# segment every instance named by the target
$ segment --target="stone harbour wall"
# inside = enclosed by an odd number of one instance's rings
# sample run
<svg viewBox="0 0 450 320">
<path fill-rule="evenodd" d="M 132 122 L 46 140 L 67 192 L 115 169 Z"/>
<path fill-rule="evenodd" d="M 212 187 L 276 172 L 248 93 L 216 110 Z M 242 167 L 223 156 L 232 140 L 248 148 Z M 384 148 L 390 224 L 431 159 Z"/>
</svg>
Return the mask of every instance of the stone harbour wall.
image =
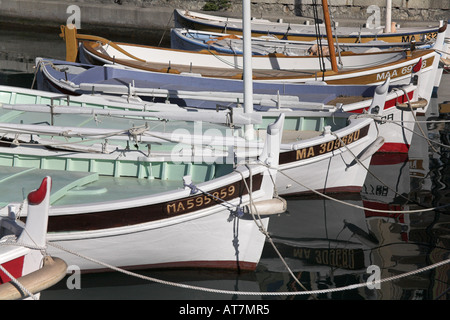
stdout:
<svg viewBox="0 0 450 320">
<path fill-rule="evenodd" d="M 125 30 L 129 29 L 154 30 L 163 30 L 173 26 L 173 10 L 177 8 L 201 11 L 205 3 L 216 0 L 73 0 L 0 0 L 0 23 L 31 24 L 47 27 L 53 27 L 66 22 L 71 13 L 67 8 L 72 5 L 76 5 L 80 10 L 80 20 L 82 26 L 101 26 L 105 28 Z M 424 25 L 431 24 L 436 25 L 439 20 L 450 20 L 450 0 L 392 0 L 392 20 L 404 26 Z M 314 4 L 318 3 L 319 18 L 322 18 L 321 0 L 251 0 L 252 17 L 265 18 L 274 20 L 282 19 L 286 22 L 303 22 L 314 17 L 313 10 Z M 386 0 L 329 0 L 329 6 L 332 18 L 342 25 L 362 25 L 372 14 L 366 10 L 371 5 L 377 5 L 380 9 L 380 19 L 384 21 Z M 228 0 L 230 7 L 225 10 L 207 12 L 207 13 L 233 17 L 240 17 L 242 13 L 242 0 Z"/>
<path fill-rule="evenodd" d="M 450 0 L 392 0 L 392 17 L 400 21 L 434 21 L 450 19 Z M 337 19 L 362 20 L 366 20 L 370 14 L 367 12 L 367 8 L 372 5 L 379 6 L 382 18 L 385 14 L 386 0 L 329 0 L 328 3 L 330 9 L 330 13 Z M 259 10 L 261 13 L 273 11 L 277 11 L 286 15 L 309 17 L 313 17 L 313 4 L 316 3 L 321 7 L 321 0 L 251 0 L 255 7 L 260 7 L 254 10 L 255 14 Z"/>
</svg>

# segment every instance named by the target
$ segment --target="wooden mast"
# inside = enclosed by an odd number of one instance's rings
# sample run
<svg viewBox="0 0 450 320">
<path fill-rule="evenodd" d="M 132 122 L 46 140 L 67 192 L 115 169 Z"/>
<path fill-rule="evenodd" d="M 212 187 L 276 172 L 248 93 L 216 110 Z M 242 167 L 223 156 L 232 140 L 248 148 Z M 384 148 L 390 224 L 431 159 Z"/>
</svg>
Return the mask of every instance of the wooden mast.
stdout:
<svg viewBox="0 0 450 320">
<path fill-rule="evenodd" d="M 333 72 L 338 72 L 338 66 L 337 66 L 335 50 L 332 32 L 331 26 L 331 22 L 330 18 L 328 5 L 327 0 L 322 0 L 324 18 L 325 22 L 326 31 L 329 50 L 330 58 Z"/>
</svg>

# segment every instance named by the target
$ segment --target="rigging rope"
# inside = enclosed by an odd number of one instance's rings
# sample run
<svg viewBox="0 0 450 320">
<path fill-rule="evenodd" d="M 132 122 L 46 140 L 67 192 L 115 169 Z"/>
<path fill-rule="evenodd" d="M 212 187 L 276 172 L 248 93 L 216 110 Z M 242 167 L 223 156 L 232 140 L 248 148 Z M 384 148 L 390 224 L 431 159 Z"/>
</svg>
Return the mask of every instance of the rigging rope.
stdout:
<svg viewBox="0 0 450 320">
<path fill-rule="evenodd" d="M 326 70 L 325 65 L 323 54 L 322 38 L 320 31 L 319 21 L 317 7 L 318 7 L 317 2 L 316 0 L 313 0 L 313 10 L 315 25 L 316 33 L 316 37 L 318 46 L 319 66 L 322 73 L 322 81 L 324 81 L 325 73 Z"/>
</svg>

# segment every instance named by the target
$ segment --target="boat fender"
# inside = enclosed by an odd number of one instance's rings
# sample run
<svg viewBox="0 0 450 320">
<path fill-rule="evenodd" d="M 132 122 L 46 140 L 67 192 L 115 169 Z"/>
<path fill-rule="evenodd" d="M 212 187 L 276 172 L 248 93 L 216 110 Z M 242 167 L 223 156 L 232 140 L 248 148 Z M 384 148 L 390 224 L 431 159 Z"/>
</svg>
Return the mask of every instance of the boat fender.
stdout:
<svg viewBox="0 0 450 320">
<path fill-rule="evenodd" d="M 425 108 L 428 104 L 428 102 L 427 100 L 423 98 L 420 98 L 416 101 L 403 103 L 396 105 L 396 108 L 401 110 L 404 111 L 408 111 L 417 109 L 421 108 Z"/>
<path fill-rule="evenodd" d="M 287 211 L 287 204 L 286 200 L 280 197 L 276 197 L 271 199 L 258 201 L 251 205 L 254 213 L 262 216 L 265 215 L 273 215 L 280 214 Z M 244 207 L 244 212 L 251 214 L 250 204 Z"/>
<path fill-rule="evenodd" d="M 44 259 L 44 263 L 42 268 L 17 279 L 21 285 L 34 294 L 36 294 L 54 285 L 64 278 L 67 272 L 67 265 L 65 261 L 56 257 L 45 256 Z M 23 292 L 10 281 L 0 285 L 0 300 L 16 300 L 25 298 Z"/>
<path fill-rule="evenodd" d="M 445 58 L 441 57 L 440 59 L 443 64 L 447 66 L 450 66 L 450 58 Z"/>
</svg>

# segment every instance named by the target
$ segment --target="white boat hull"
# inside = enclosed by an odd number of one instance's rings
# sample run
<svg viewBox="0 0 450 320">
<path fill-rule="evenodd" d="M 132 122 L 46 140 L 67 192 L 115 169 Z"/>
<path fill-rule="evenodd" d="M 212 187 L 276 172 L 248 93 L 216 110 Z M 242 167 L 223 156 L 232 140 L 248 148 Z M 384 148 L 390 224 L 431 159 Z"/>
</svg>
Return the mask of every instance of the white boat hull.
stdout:
<svg viewBox="0 0 450 320">
<path fill-rule="evenodd" d="M 258 263 L 263 247 L 265 237 L 259 230 L 257 224 L 250 218 L 246 219 L 234 218 L 229 222 L 230 211 L 219 208 L 200 217 L 182 222 L 174 221 L 163 226 L 151 223 L 121 228 L 113 231 L 50 233 L 48 237 L 50 242 L 50 250 L 67 261 L 83 270 L 90 270 L 107 269 L 107 265 L 116 266 L 131 269 L 178 267 L 176 268 L 210 268 L 248 270 L 254 269 Z M 52 249 L 52 244 L 97 260 L 108 265 L 101 264 L 67 253 L 56 248 Z M 265 217 L 261 222 L 264 228 L 268 227 L 269 218 Z"/>
<path fill-rule="evenodd" d="M 341 192 L 360 192 L 366 178 L 371 157 L 379 148 L 379 144 L 370 152 L 370 156 L 356 160 L 355 157 L 361 156 L 365 150 L 369 150 L 370 146 L 377 143 L 377 131 L 373 122 L 368 126 L 366 121 L 366 126 L 354 127 L 345 133 L 338 134 L 343 142 L 348 141 L 354 137 L 355 141 L 348 143 L 346 147 L 334 148 L 340 144 L 339 140 L 330 137 L 328 141 L 319 145 L 307 146 L 289 152 L 285 157 L 280 153 L 280 172 L 277 178 L 277 190 L 280 195 L 295 195 L 316 192 L 332 193 Z M 285 163 L 286 159 L 294 157 L 299 161 Z"/>
<path fill-rule="evenodd" d="M 194 193 L 187 187 L 170 187 L 170 183 L 162 181 L 128 183 L 120 178 L 115 178 L 115 185 L 109 178 L 106 182 L 101 179 L 86 184 L 82 173 L 78 172 L 12 167 L 1 167 L 1 174 L 7 181 L 9 190 L 20 196 L 20 190 L 15 190 L 16 180 L 24 179 L 24 172 L 31 181 L 43 173 L 54 176 L 54 198 L 49 214 L 47 239 L 49 243 L 48 252 L 63 259 L 70 266 L 75 266 L 83 271 L 106 270 L 111 266 L 133 269 L 140 269 L 156 267 L 178 267 L 215 268 L 237 270 L 254 270 L 258 263 L 265 241 L 265 236 L 260 230 L 260 226 L 267 230 L 269 217 L 265 215 L 255 222 L 251 213 L 241 213 L 238 208 L 244 209 L 250 202 L 247 185 L 251 192 L 253 202 L 272 199 L 274 187 L 272 170 L 259 165 L 251 165 L 253 179 L 249 179 L 250 170 L 244 170 L 239 165 L 234 172 L 208 182 L 200 183 L 194 186 L 200 190 Z M 26 209 L 20 216 L 27 217 Z M 157 191 L 166 188 L 165 192 Z"/>
</svg>

